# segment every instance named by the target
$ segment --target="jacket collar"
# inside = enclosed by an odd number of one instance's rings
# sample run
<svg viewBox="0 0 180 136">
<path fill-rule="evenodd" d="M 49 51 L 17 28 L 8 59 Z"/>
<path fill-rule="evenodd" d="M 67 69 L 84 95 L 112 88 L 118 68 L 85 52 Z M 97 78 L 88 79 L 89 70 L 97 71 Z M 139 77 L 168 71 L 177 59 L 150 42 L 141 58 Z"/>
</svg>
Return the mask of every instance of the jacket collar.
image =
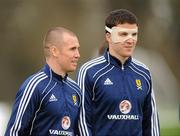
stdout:
<svg viewBox="0 0 180 136">
<path fill-rule="evenodd" d="M 62 76 L 57 74 L 50 68 L 48 64 L 45 64 L 44 68 L 43 66 L 43 70 L 51 79 L 51 77 L 56 80 L 59 81 L 65 80 L 64 81 L 67 79 L 68 74 L 66 74 L 63 78 Z"/>
<path fill-rule="evenodd" d="M 108 48 L 107 50 L 104 54 L 105 59 L 109 62 L 107 63 L 109 63 L 115 66 L 120 68 L 125 67 L 128 65 L 130 65 L 128 64 L 132 61 L 132 57 L 131 56 L 127 59 L 123 65 L 122 64 L 120 60 L 110 54 Z"/>
</svg>

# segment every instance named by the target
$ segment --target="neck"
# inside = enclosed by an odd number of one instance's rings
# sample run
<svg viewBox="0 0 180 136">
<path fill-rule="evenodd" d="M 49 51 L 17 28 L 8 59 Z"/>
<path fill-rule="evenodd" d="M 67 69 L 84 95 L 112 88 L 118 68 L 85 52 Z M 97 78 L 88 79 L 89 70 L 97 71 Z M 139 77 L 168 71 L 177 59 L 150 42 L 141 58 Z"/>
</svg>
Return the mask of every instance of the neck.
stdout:
<svg viewBox="0 0 180 136">
<path fill-rule="evenodd" d="M 65 77 L 66 73 L 66 72 L 62 70 L 62 68 L 57 64 L 59 63 L 55 62 L 55 60 L 48 58 L 50 59 L 46 59 L 46 62 L 52 70 L 53 72 L 57 74 L 63 76 L 61 77 Z"/>
<path fill-rule="evenodd" d="M 116 58 L 122 63 L 120 64 L 124 64 L 125 62 L 129 57 L 125 57 L 118 54 L 112 50 L 109 50 L 109 53 Z"/>
</svg>

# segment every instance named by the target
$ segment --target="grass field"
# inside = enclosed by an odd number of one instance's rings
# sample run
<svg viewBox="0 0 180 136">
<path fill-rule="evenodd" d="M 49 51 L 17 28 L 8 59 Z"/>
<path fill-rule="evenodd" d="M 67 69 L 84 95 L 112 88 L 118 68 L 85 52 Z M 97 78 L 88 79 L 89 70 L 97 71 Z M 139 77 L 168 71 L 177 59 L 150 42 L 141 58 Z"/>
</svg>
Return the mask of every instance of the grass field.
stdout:
<svg viewBox="0 0 180 136">
<path fill-rule="evenodd" d="M 178 128 L 161 128 L 161 136 L 180 136 L 180 127 L 176 127 Z"/>
</svg>

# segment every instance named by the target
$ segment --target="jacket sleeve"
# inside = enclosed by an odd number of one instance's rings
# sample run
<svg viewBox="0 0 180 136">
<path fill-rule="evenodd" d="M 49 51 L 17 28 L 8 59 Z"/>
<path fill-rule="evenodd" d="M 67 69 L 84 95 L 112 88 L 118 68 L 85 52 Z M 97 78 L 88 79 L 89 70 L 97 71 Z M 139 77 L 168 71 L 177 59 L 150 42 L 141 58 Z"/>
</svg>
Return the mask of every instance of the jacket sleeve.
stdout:
<svg viewBox="0 0 180 136">
<path fill-rule="evenodd" d="M 92 136 L 92 117 L 93 113 L 92 108 L 92 83 L 90 83 L 87 73 L 84 69 L 84 71 L 81 69 L 78 74 L 77 78 L 77 82 L 82 92 L 82 104 L 80 110 L 80 116 L 79 127 L 80 135 L 83 136 Z"/>
<path fill-rule="evenodd" d="M 9 122 L 8 123 L 5 134 L 5 136 L 22 136 L 29 135 L 34 117 L 34 116 L 39 104 L 39 94 L 36 86 L 38 82 L 37 80 L 33 82 L 32 80 L 32 82 L 28 80 L 28 81 L 26 80 L 22 86 L 20 88 L 16 95 L 15 101 L 13 107 Z"/>
<path fill-rule="evenodd" d="M 149 86 L 149 91 L 146 98 L 143 109 L 143 120 L 142 124 L 143 130 L 143 136 L 159 136 L 160 134 L 159 125 L 159 121 L 156 105 L 155 99 L 154 92 L 152 85 L 152 81 L 149 82 L 150 88 Z"/>
</svg>

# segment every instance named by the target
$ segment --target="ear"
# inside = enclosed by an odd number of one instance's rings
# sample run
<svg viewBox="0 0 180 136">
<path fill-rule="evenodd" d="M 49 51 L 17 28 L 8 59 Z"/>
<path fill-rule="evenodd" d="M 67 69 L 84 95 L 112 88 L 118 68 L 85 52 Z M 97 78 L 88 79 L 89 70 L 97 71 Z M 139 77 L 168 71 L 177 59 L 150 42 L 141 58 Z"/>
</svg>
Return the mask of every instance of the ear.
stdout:
<svg viewBox="0 0 180 136">
<path fill-rule="evenodd" d="M 52 45 L 50 47 L 50 52 L 52 56 L 57 57 L 59 52 L 59 51 L 56 46 Z"/>
<path fill-rule="evenodd" d="M 105 37 L 108 43 L 109 41 L 109 44 L 112 40 L 111 39 L 111 34 L 110 33 L 106 33 L 105 36 Z"/>
</svg>

